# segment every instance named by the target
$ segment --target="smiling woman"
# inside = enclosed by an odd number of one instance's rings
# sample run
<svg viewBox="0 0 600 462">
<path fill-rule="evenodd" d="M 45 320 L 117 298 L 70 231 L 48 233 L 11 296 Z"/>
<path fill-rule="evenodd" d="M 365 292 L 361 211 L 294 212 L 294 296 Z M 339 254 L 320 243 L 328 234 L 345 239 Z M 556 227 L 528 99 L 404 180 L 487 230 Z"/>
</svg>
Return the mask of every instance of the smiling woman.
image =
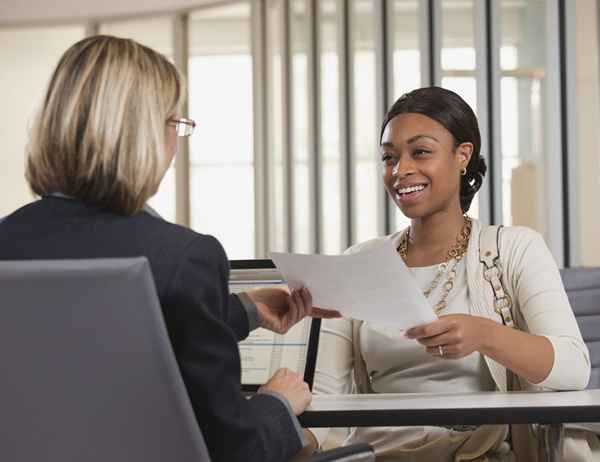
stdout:
<svg viewBox="0 0 600 462">
<path fill-rule="evenodd" d="M 325 393 L 349 393 L 356 389 L 361 393 L 441 393 L 507 390 L 507 373 L 517 375 L 530 388 L 541 387 L 558 390 L 584 388 L 589 378 L 590 368 L 589 356 L 562 285 L 556 264 L 539 233 L 523 227 L 504 227 L 500 232 L 465 215 L 482 183 L 487 168 L 480 154 L 480 134 L 475 114 L 459 95 L 443 88 L 432 87 L 415 90 L 401 97 L 388 111 L 381 130 L 380 149 L 385 187 L 396 205 L 411 221 L 408 229 L 352 246 L 347 253 L 366 251 L 391 240 L 439 319 L 426 325 L 413 327 L 405 332 L 356 320 L 330 320 L 323 324 L 318 363 L 314 391 Z M 506 427 L 496 426 L 447 428 L 442 426 L 394 428 L 357 427 L 346 441 L 364 441 L 373 445 L 379 458 L 386 461 L 434 461 L 475 460 L 512 461 L 519 448 L 510 448 Z M 509 309 L 518 329 L 513 328 L 511 317 L 495 310 L 495 300 L 481 261 L 480 242 L 490 231 L 494 233 L 494 248 L 498 245 L 500 275 L 494 281 L 494 294 L 502 288 L 509 296 Z M 323 442 L 326 435 L 316 429 L 316 437 Z M 402 310 L 403 306 L 389 306 L 392 312 Z"/>
</svg>

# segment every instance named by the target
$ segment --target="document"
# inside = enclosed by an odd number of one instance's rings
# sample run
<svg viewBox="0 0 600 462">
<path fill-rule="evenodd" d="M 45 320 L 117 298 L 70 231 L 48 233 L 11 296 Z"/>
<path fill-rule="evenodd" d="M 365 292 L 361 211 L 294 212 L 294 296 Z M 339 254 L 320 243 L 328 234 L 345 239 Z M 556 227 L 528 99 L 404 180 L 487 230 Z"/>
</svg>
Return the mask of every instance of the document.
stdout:
<svg viewBox="0 0 600 462">
<path fill-rule="evenodd" d="M 413 276 L 397 252 L 392 240 L 386 240 L 379 247 L 358 253 L 338 256 L 298 254 L 271 252 L 271 258 L 291 288 L 307 287 L 312 294 L 314 306 L 339 310 L 344 316 L 363 320 L 376 325 L 405 329 L 428 323 L 437 319 L 433 309 L 423 294 Z"/>
</svg>

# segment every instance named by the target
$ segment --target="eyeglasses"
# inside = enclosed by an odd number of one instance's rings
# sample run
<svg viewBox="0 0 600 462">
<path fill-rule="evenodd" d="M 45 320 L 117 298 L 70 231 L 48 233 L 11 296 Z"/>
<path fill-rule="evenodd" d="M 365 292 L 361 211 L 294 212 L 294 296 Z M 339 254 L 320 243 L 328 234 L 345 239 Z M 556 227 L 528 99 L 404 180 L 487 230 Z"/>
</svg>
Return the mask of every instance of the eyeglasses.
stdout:
<svg viewBox="0 0 600 462">
<path fill-rule="evenodd" d="M 167 122 L 175 126 L 176 130 L 177 136 L 182 137 L 186 137 L 192 135 L 196 126 L 196 124 L 193 120 L 184 118 L 178 119 L 168 119 Z"/>
</svg>

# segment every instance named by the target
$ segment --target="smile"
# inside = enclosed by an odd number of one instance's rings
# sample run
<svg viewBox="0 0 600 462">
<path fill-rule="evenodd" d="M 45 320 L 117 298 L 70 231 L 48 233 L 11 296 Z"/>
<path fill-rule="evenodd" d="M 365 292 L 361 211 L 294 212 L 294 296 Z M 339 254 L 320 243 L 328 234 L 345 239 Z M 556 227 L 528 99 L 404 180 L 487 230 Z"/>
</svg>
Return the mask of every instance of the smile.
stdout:
<svg viewBox="0 0 600 462">
<path fill-rule="evenodd" d="M 422 191 L 424 188 L 425 190 L 426 185 L 420 184 L 422 185 L 418 185 L 397 189 L 396 192 L 401 195 Z"/>
<path fill-rule="evenodd" d="M 402 203 L 411 203 L 417 201 L 422 196 L 428 185 L 426 184 L 419 184 L 395 189 L 396 195 L 396 200 Z"/>
</svg>

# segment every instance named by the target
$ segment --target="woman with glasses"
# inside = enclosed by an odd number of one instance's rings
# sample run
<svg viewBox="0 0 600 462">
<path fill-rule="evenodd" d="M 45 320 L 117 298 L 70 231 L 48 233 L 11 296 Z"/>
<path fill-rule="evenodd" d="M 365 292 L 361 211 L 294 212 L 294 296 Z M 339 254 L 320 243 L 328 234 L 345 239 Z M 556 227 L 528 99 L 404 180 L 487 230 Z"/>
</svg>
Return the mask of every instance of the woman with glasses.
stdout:
<svg viewBox="0 0 600 462">
<path fill-rule="evenodd" d="M 144 205 L 154 195 L 176 153 L 179 139 L 192 134 L 196 123 L 180 116 L 180 109 L 184 91 L 178 71 L 164 56 L 133 41 L 106 36 L 95 36 L 78 42 L 65 52 L 54 71 L 32 132 L 28 153 L 26 176 L 33 192 L 41 198 L 17 210 L 0 224 L 0 260 L 104 258 L 145 256 L 149 261 L 172 345 L 198 421 L 213 461 L 287 461 L 306 445 L 306 439 L 295 416 L 302 412 L 312 399 L 308 387 L 298 375 L 286 370 L 279 370 L 256 397 L 248 400 L 240 395 L 240 362 L 237 342 L 259 325 L 283 333 L 305 315 L 331 315 L 313 308 L 310 295 L 302 290 L 289 294 L 283 290 L 261 289 L 234 296 L 228 292 L 228 261 L 222 247 L 216 239 L 167 222 L 154 215 Z"/>
</svg>

